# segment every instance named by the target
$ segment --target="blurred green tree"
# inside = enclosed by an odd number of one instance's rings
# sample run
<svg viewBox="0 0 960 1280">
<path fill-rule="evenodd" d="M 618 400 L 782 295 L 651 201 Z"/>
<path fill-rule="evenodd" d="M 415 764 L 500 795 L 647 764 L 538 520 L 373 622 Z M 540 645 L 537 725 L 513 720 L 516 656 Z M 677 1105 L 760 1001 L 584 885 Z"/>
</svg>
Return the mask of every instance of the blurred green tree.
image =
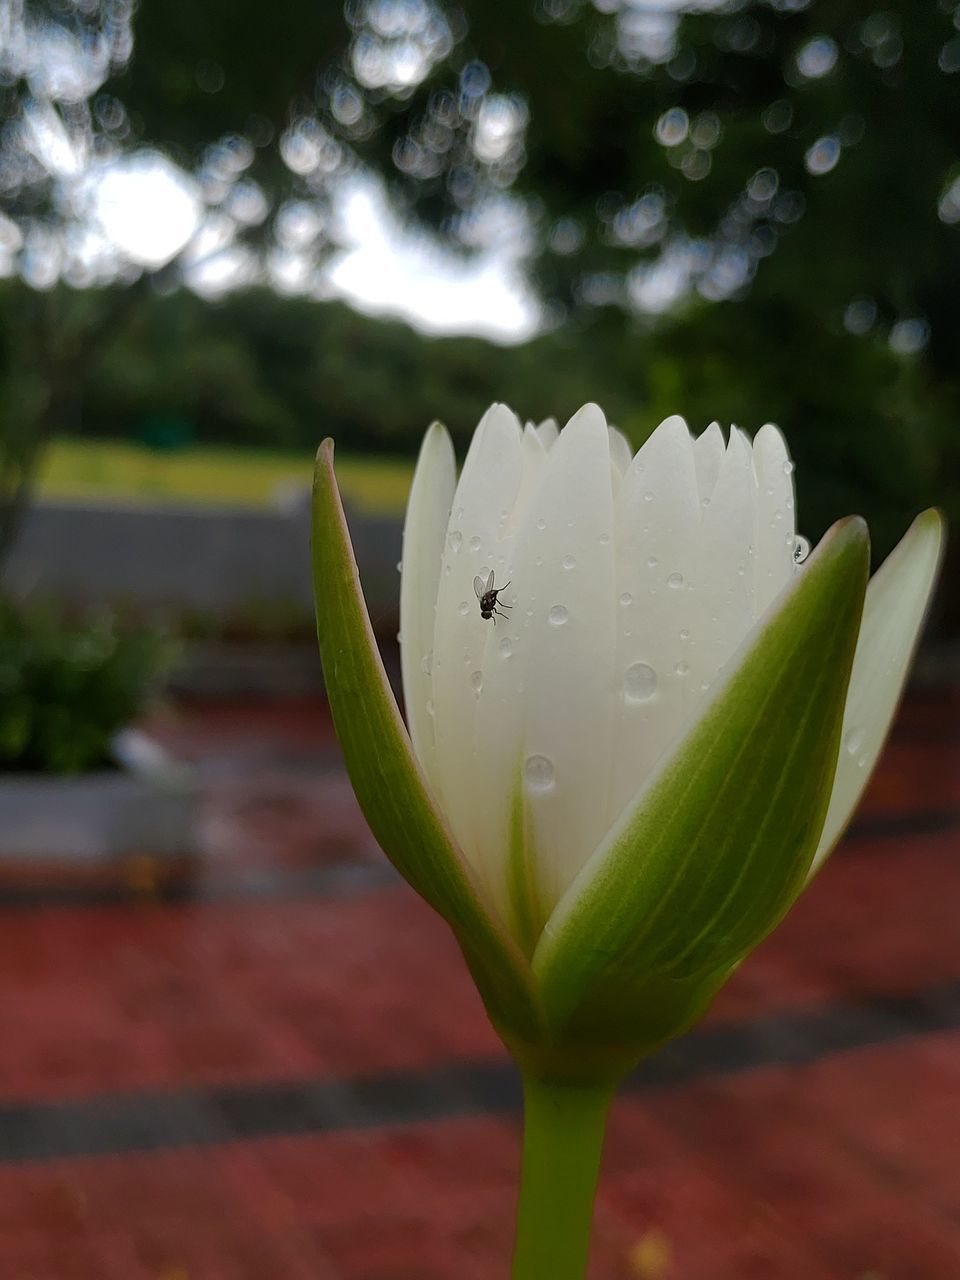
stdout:
<svg viewBox="0 0 960 1280">
<path fill-rule="evenodd" d="M 256 0 L 142 0 L 0 0 L 6 40 L 0 52 L 0 258 L 34 290 L 119 285 L 149 278 L 162 294 L 215 268 L 232 284 L 271 283 L 310 296 L 339 234 L 333 204 L 344 180 L 363 173 L 384 179 L 399 210 L 464 254 L 520 230 L 528 247 L 527 265 L 552 325 L 600 371 L 622 349 L 647 366 L 642 384 L 654 406 L 673 398 L 696 422 L 709 380 L 716 415 L 754 427 L 773 411 L 813 459 L 825 486 L 835 465 L 876 486 L 898 516 L 936 483 L 956 494 L 960 455 L 953 423 L 960 396 L 954 357 L 960 323 L 960 119 L 955 108 L 960 42 L 955 0 L 918 8 L 901 0 L 876 8 L 872 0 L 742 0 L 639 4 L 626 0 L 350 0 L 342 6 L 290 0 L 268 16 Z M 111 204 L 125 199 L 122 179 L 147 170 L 178 192 L 182 218 L 171 222 L 162 254 L 125 233 L 111 238 Z M 294 438 L 285 399 L 298 379 L 337 376 L 324 352 L 313 352 L 308 375 L 303 336 L 275 310 L 272 384 L 261 414 Z M 354 418 L 359 435 L 378 435 L 404 341 L 391 335 L 365 370 L 368 412 Z M 252 378 L 224 339 L 193 362 L 200 387 L 234 381 L 238 405 Z M 494 357 L 477 358 L 463 345 L 464 382 L 489 387 Z M 264 352 L 270 341 L 240 303 L 230 314 Z"/>
</svg>

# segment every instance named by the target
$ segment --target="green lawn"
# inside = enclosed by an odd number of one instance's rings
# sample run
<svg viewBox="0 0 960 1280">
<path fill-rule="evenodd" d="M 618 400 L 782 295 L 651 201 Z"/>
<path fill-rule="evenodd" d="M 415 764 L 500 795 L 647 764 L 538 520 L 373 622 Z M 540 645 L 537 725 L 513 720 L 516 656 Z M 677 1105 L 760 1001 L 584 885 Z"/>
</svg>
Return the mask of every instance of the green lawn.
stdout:
<svg viewBox="0 0 960 1280">
<path fill-rule="evenodd" d="M 61 438 L 53 441 L 42 466 L 39 488 L 41 496 L 67 498 L 146 499 L 152 501 L 218 503 L 267 506 L 289 490 L 310 484 L 313 458 L 293 454 L 220 446 L 193 446 L 176 451 L 160 452 L 132 443 Z M 374 514 L 402 514 L 412 475 L 412 461 L 361 455 L 337 456 L 336 469 L 344 496 L 355 508 Z"/>
</svg>

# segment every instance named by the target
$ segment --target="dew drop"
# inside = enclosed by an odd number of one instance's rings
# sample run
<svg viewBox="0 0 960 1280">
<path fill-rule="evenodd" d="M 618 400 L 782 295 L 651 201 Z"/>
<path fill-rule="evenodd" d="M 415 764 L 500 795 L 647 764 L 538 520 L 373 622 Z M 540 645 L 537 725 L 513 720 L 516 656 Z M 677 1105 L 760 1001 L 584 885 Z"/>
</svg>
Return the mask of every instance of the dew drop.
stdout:
<svg viewBox="0 0 960 1280">
<path fill-rule="evenodd" d="M 538 792 L 545 792 L 551 790 L 555 783 L 555 770 L 552 762 L 548 757 L 541 755 L 531 755 L 526 758 L 524 769 L 524 775 L 526 783 L 529 789 Z"/>
<path fill-rule="evenodd" d="M 647 560 L 647 566 L 651 568 L 656 567 L 658 563 L 658 559 L 654 556 L 650 556 Z"/>
<path fill-rule="evenodd" d="M 746 569 L 742 564 L 737 567 L 737 575 L 741 577 L 745 576 Z"/>
<path fill-rule="evenodd" d="M 777 510 L 774 517 L 774 522 L 778 524 L 782 522 L 784 518 L 782 510 Z"/>
<path fill-rule="evenodd" d="M 690 631 L 687 629 L 681 629 L 679 633 L 679 638 L 683 641 L 689 640 L 690 636 Z"/>
<path fill-rule="evenodd" d="M 444 568 L 445 575 L 449 575 L 451 573 L 452 567 L 448 562 Z"/>
<path fill-rule="evenodd" d="M 464 510 L 463 506 L 457 507 L 456 518 L 460 522 L 462 519 L 464 514 Z"/>
<path fill-rule="evenodd" d="M 572 570 L 576 564 L 576 559 L 571 555 L 566 555 L 562 561 L 562 568 L 567 571 Z"/>
<path fill-rule="evenodd" d="M 475 693 L 479 694 L 483 685 L 483 673 L 479 670 L 474 670 L 470 677 L 470 684 Z"/>
<path fill-rule="evenodd" d="M 546 527 L 546 523 L 543 518 L 539 518 L 536 522 L 536 527 L 539 531 L 543 531 Z"/>
<path fill-rule="evenodd" d="M 601 545 L 608 545 L 610 542 L 610 534 L 604 533 L 599 536 L 599 541 Z"/>
<path fill-rule="evenodd" d="M 535 559 L 535 566 L 540 567 L 543 563 L 543 557 L 538 555 Z"/>
<path fill-rule="evenodd" d="M 480 550 L 481 545 L 481 541 L 478 535 L 470 538 L 469 545 L 470 549 L 475 552 Z"/>
<path fill-rule="evenodd" d="M 787 533 L 784 539 L 787 546 L 792 547 L 795 545 L 795 536 L 791 533 Z"/>
<path fill-rule="evenodd" d="M 862 769 L 866 768 L 868 761 L 868 755 L 864 752 L 858 759 L 857 763 L 859 768 Z"/>
<path fill-rule="evenodd" d="M 689 671 L 689 664 L 683 660 L 676 663 L 676 664 L 674 669 L 677 675 L 682 676 L 686 675 Z"/>
<path fill-rule="evenodd" d="M 623 592 L 619 598 L 619 603 L 621 607 L 625 608 L 630 606 L 633 601 L 632 595 L 628 592 Z"/>
<path fill-rule="evenodd" d="M 435 713 L 434 709 L 434 705 L 432 700 L 428 699 L 426 703 L 426 711 L 428 716 L 433 717 Z"/>
<path fill-rule="evenodd" d="M 793 473 L 795 469 L 795 465 L 790 459 L 783 462 L 783 472 L 785 475 L 789 475 Z"/>
<path fill-rule="evenodd" d="M 684 582 L 683 575 L 678 572 L 672 572 L 667 579 L 667 585 L 672 589 L 678 589 L 682 587 Z"/>
<path fill-rule="evenodd" d="M 430 675 L 432 670 L 432 651 L 429 651 L 423 658 L 421 662 L 421 669 L 424 675 Z"/>
<path fill-rule="evenodd" d="M 466 616 L 470 611 L 470 604 L 466 601 L 461 601 L 458 607 L 458 611 L 461 616 Z"/>
<path fill-rule="evenodd" d="M 652 502 L 655 496 L 653 491 L 646 491 L 643 495 L 643 500 L 646 502 Z"/>
<path fill-rule="evenodd" d="M 462 542 L 462 535 L 459 531 L 455 531 L 450 534 L 450 539 L 449 539 L 451 548 L 454 553 L 459 553 Z"/>
<path fill-rule="evenodd" d="M 503 637 L 499 643 L 499 649 L 501 656 L 505 659 L 511 657 L 513 649 L 511 640 L 507 637 Z"/>
<path fill-rule="evenodd" d="M 863 746 L 866 736 L 866 732 L 863 726 L 855 726 L 848 731 L 844 738 L 844 744 L 845 748 L 849 754 L 855 756 L 859 754 Z"/>
<path fill-rule="evenodd" d="M 402 573 L 402 561 L 399 561 L 396 566 L 396 569 L 398 573 Z"/>
<path fill-rule="evenodd" d="M 548 618 L 550 623 L 555 626 L 562 626 L 568 621 L 569 615 L 568 609 L 560 603 L 551 607 L 548 614 Z"/>
<path fill-rule="evenodd" d="M 797 535 L 793 551 L 794 562 L 798 564 L 803 562 L 809 554 L 810 550 L 810 542 L 803 536 Z"/>
<path fill-rule="evenodd" d="M 640 662 L 629 665 L 624 674 L 623 688 L 625 699 L 629 702 L 646 702 L 654 696 L 657 684 L 657 675 L 655 670 L 648 664 Z"/>
</svg>

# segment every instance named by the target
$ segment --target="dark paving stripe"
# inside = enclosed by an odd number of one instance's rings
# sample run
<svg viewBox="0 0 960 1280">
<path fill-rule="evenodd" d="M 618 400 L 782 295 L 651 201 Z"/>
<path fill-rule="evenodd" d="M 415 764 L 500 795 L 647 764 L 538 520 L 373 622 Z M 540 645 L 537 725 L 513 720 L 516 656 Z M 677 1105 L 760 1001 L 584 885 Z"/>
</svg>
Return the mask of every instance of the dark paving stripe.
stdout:
<svg viewBox="0 0 960 1280">
<path fill-rule="evenodd" d="M 68 906 L 77 908 L 116 905 L 126 907 L 145 897 L 169 905 L 227 902 L 251 899 L 277 899 L 350 896 L 398 883 L 400 877 L 377 851 L 371 858 L 300 868 L 257 867 L 209 874 L 203 869 L 197 881 L 165 890 L 154 899 L 121 884 L 106 886 L 100 883 L 0 884 L 0 910 L 33 910 Z M 945 809 L 900 814 L 865 816 L 854 823 L 844 837 L 844 845 L 855 845 L 861 842 L 903 839 L 960 831 L 960 809 Z"/>
<path fill-rule="evenodd" d="M 0 1162 L 121 1154 L 287 1135 L 366 1129 L 441 1120 L 445 1118 L 517 1112 L 521 1104 L 519 1079 L 507 1061 L 444 1065 L 430 1069 L 342 1080 L 306 1080 L 174 1093 L 126 1093 L 51 1104 L 9 1105 L 0 1109 Z M 826 1004 L 816 1010 L 772 1015 L 743 1024 L 699 1029 L 660 1051 L 637 1070 L 626 1084 L 629 1091 L 640 1092 L 771 1066 L 810 1064 L 844 1051 L 867 1048 L 960 1027 L 960 980 L 905 996 Z"/>
</svg>

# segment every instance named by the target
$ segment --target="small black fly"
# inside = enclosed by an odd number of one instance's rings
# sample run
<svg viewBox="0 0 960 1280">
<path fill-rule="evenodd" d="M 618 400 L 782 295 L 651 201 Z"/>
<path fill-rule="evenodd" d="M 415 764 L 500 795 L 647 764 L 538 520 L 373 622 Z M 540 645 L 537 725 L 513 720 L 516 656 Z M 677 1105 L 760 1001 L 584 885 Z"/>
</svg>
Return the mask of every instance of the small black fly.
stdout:
<svg viewBox="0 0 960 1280">
<path fill-rule="evenodd" d="M 502 609 L 510 609 L 514 607 L 498 600 L 498 595 L 510 585 L 510 581 L 499 588 L 494 588 L 494 571 L 491 570 L 485 582 L 479 575 L 473 577 L 474 589 L 480 605 L 481 617 L 486 620 L 493 618 L 495 623 L 495 614 L 507 619 L 507 614 L 503 613 Z"/>
</svg>

